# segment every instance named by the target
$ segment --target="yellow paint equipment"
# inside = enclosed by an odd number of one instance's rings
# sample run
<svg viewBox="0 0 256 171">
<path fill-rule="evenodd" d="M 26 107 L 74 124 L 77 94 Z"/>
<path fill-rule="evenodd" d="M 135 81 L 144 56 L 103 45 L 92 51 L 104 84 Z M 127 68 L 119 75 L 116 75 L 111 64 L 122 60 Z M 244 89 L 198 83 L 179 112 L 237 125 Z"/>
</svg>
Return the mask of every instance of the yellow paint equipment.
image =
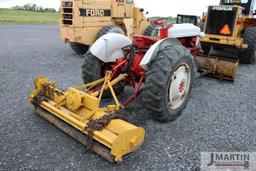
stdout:
<svg viewBox="0 0 256 171">
<path fill-rule="evenodd" d="M 237 69 L 239 64 L 239 60 L 234 60 L 217 57 L 211 56 L 205 57 L 201 56 L 197 56 L 196 55 L 195 60 L 198 64 L 199 68 L 199 72 L 202 72 L 207 75 L 220 78 L 220 79 L 224 79 L 234 81 L 236 77 Z"/>
<path fill-rule="evenodd" d="M 105 78 L 103 78 L 94 82 L 74 88 L 69 88 L 65 91 L 56 88 L 55 82 L 49 81 L 46 77 L 38 76 L 35 80 L 35 88 L 29 95 L 29 100 L 35 107 L 36 113 L 58 128 L 77 140 L 99 155 L 111 162 L 121 162 L 123 156 L 134 151 L 143 143 L 145 132 L 143 128 L 137 127 L 121 119 L 119 119 L 115 113 L 117 111 L 122 107 L 116 96 L 112 86 L 126 78 L 127 74 L 122 74 L 113 80 L 111 82 L 111 72 L 107 72 Z M 100 107 L 102 94 L 106 90 L 110 90 L 114 100 L 115 104 L 106 105 L 105 107 Z M 91 91 L 97 84 L 102 84 L 101 88 L 95 91 Z"/>
</svg>

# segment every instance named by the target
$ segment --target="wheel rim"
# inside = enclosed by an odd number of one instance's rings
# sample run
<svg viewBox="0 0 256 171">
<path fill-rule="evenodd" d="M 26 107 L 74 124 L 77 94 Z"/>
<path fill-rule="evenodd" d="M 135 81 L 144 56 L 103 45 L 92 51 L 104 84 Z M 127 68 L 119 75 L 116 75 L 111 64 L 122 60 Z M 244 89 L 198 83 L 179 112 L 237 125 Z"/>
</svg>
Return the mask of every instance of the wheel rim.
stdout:
<svg viewBox="0 0 256 171">
<path fill-rule="evenodd" d="M 188 65 L 186 64 L 181 64 L 175 71 L 172 76 L 172 78 L 169 87 L 169 93 L 168 91 L 169 97 L 169 104 L 171 109 L 174 110 L 178 108 L 182 105 L 186 98 L 188 94 L 190 88 L 191 80 L 191 71 Z"/>
</svg>

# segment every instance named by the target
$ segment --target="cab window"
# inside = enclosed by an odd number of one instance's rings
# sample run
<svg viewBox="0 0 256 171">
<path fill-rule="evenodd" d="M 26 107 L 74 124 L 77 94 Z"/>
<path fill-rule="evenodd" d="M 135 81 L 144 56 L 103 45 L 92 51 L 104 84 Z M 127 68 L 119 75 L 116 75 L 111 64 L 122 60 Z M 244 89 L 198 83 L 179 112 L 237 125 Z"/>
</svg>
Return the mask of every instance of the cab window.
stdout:
<svg viewBox="0 0 256 171">
<path fill-rule="evenodd" d="M 177 22 L 178 24 L 182 22 L 181 20 L 181 16 L 178 16 Z"/>
</svg>

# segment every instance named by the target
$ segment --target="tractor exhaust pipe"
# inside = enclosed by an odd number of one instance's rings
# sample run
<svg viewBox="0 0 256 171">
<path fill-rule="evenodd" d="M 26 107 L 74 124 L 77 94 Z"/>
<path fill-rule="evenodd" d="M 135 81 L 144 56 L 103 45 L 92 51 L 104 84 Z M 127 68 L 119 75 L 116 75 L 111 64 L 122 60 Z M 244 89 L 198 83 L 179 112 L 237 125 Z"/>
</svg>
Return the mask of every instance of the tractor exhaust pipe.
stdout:
<svg viewBox="0 0 256 171">
<path fill-rule="evenodd" d="M 80 143 L 88 147 L 90 151 L 91 150 L 95 152 L 95 153 L 110 162 L 115 162 L 114 157 L 115 156 L 112 156 L 109 149 L 99 143 L 95 141 L 92 142 L 92 144 L 91 144 L 91 140 L 86 134 L 79 131 L 73 127 L 61 120 L 56 117 L 50 113 L 40 107 L 36 107 L 36 113 L 41 117 L 46 120 L 53 125 L 61 130 L 65 133 L 70 136 L 76 140 Z"/>
<path fill-rule="evenodd" d="M 227 59 L 211 56 L 208 57 L 196 56 L 195 59 L 199 67 L 199 72 L 203 73 L 201 74 L 209 75 L 215 77 L 219 77 L 217 78 L 224 79 L 234 81 L 236 77 L 237 69 L 239 64 L 239 60 L 233 60 Z"/>
</svg>

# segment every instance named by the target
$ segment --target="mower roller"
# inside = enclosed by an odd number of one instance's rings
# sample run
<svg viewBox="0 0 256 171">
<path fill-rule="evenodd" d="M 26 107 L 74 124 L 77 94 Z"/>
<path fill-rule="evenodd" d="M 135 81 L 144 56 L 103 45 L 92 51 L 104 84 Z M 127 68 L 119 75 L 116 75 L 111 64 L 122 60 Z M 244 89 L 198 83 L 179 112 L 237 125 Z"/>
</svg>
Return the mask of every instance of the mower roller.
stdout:
<svg viewBox="0 0 256 171">
<path fill-rule="evenodd" d="M 200 38 L 204 36 L 199 27 L 189 24 L 168 25 L 160 30 L 161 41 L 155 38 L 143 36 L 134 36 L 132 40 L 122 34 L 110 33 L 103 36 L 96 41 L 85 55 L 84 63 L 82 66 L 82 77 L 85 84 L 77 87 L 71 87 L 64 91 L 56 87 L 56 83 L 43 76 L 38 76 L 35 80 L 35 88 L 29 95 L 30 102 L 34 105 L 37 113 L 42 117 L 104 158 L 112 162 L 121 162 L 123 156 L 134 151 L 143 143 L 145 133 L 144 129 L 133 125 L 121 119 L 122 115 L 118 111 L 123 108 L 142 93 L 144 102 L 149 115 L 156 120 L 163 122 L 172 121 L 179 117 L 186 105 L 190 95 L 193 81 L 195 77 L 195 73 L 199 71 L 209 74 L 217 74 L 226 78 L 233 79 L 236 70 L 228 71 L 224 69 L 226 65 L 235 65 L 234 62 L 210 59 L 211 65 L 201 56 Z M 125 86 L 134 87 L 134 93 L 125 100 L 120 103 L 117 95 L 123 92 Z M 102 104 L 102 97 L 112 97 L 113 103 Z"/>
</svg>

